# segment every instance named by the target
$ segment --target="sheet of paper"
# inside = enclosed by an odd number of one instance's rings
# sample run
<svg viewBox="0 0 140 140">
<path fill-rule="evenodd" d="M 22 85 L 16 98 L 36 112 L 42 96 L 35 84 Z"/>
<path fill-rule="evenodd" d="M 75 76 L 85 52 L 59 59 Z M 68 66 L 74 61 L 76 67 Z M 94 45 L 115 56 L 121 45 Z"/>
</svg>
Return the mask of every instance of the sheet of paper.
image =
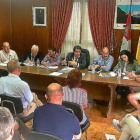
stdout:
<svg viewBox="0 0 140 140">
<path fill-rule="evenodd" d="M 8 65 L 4 63 L 0 63 L 0 66 L 6 66 Z"/>
<path fill-rule="evenodd" d="M 53 72 L 48 75 L 54 76 L 58 76 L 64 73 L 54 72 Z"/>
<path fill-rule="evenodd" d="M 123 79 L 129 80 L 133 80 L 135 79 L 131 79 L 127 76 L 124 76 Z"/>
<path fill-rule="evenodd" d="M 49 69 L 57 69 L 59 67 L 57 66 L 49 66 Z"/>
<path fill-rule="evenodd" d="M 34 64 L 29 65 L 31 64 L 22 63 L 26 66 L 34 66 Z"/>
<path fill-rule="evenodd" d="M 85 73 L 82 73 L 82 77 L 85 76 Z"/>
<path fill-rule="evenodd" d="M 107 140 L 116 140 L 115 135 L 105 134 Z"/>
</svg>

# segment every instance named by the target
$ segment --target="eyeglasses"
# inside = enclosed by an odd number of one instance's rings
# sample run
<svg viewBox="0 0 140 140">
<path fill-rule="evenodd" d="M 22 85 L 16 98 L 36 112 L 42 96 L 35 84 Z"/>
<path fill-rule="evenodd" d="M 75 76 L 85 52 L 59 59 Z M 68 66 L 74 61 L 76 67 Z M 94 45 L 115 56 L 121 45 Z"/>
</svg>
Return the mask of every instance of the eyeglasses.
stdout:
<svg viewBox="0 0 140 140">
<path fill-rule="evenodd" d="M 10 46 L 3 46 L 3 48 L 10 48 Z"/>
</svg>

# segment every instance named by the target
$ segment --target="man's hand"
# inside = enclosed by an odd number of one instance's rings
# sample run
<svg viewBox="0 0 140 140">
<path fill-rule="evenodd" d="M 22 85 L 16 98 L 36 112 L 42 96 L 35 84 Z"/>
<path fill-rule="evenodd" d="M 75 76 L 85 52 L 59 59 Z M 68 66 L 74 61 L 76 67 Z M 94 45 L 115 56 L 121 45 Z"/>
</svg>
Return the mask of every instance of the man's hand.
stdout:
<svg viewBox="0 0 140 140">
<path fill-rule="evenodd" d="M 31 61 L 29 61 L 29 64 L 32 65 L 34 63 Z"/>
<path fill-rule="evenodd" d="M 95 65 L 95 69 L 98 67 L 100 67 L 100 65 Z"/>
<path fill-rule="evenodd" d="M 74 66 L 78 65 L 77 64 L 77 62 L 75 62 L 72 58 L 72 61 L 68 61 L 69 65 Z"/>
<path fill-rule="evenodd" d="M 91 70 L 91 66 L 90 67 L 89 65 L 88 70 Z"/>
<path fill-rule="evenodd" d="M 63 65 L 67 65 L 67 63 L 66 58 L 62 61 Z"/>
<path fill-rule="evenodd" d="M 42 64 L 46 67 L 47 66 L 47 62 L 45 62 Z"/>
</svg>

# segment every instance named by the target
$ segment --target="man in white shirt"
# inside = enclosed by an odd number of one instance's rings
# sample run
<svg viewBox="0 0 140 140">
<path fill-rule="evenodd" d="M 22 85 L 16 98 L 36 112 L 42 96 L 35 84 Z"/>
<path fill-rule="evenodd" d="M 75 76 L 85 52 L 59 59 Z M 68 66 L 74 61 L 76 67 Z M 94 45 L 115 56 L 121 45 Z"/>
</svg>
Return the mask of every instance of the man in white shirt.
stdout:
<svg viewBox="0 0 140 140">
<path fill-rule="evenodd" d="M 6 60 L 8 62 L 10 60 L 18 60 L 18 57 L 15 51 L 10 49 L 10 46 L 8 42 L 3 42 L 3 47 L 1 48 L 3 48 L 0 52 L 0 60 L 3 64 Z"/>
</svg>

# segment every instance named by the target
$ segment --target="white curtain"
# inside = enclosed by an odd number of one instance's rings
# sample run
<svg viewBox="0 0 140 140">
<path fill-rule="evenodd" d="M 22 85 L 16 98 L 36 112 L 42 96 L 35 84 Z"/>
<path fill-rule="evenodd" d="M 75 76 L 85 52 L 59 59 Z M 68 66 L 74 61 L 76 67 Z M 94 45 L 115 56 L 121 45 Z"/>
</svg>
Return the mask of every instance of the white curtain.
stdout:
<svg viewBox="0 0 140 140">
<path fill-rule="evenodd" d="M 98 53 L 94 45 L 91 34 L 89 22 L 88 11 L 87 0 L 75 0 L 74 3 L 73 8 L 72 15 L 68 30 L 64 41 L 61 48 L 61 55 L 64 57 L 66 57 L 68 53 L 73 51 L 73 47 L 76 45 L 81 43 L 81 47 L 89 50 L 90 54 L 90 61 L 92 62 L 94 58 L 98 55 Z"/>
<path fill-rule="evenodd" d="M 81 16 L 81 7 L 80 0 L 76 0 L 74 3 L 73 8 L 71 20 L 70 22 L 66 36 L 61 48 L 61 55 L 64 57 L 66 57 L 68 53 L 73 51 L 73 46 L 76 46 L 74 45 L 79 44 L 80 38 L 80 32 Z"/>
<path fill-rule="evenodd" d="M 98 55 L 98 53 L 96 47 L 95 48 L 94 43 L 92 38 L 89 22 L 88 9 L 88 5 L 87 1 L 89 0 L 82 0 L 81 7 L 82 11 L 81 9 L 82 15 L 82 31 L 81 40 L 81 44 L 82 48 L 84 48 L 88 50 L 89 50 L 90 56 L 90 62 L 92 63 L 94 58 Z"/>
</svg>

